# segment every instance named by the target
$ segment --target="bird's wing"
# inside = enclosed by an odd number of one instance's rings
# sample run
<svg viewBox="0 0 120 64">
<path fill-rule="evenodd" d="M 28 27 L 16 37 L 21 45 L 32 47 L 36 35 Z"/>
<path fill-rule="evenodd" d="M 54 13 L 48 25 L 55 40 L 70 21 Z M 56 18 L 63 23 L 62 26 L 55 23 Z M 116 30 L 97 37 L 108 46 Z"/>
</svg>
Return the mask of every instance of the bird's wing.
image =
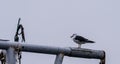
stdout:
<svg viewBox="0 0 120 64">
<path fill-rule="evenodd" d="M 75 39 L 81 41 L 87 41 L 89 40 L 81 36 L 76 36 Z"/>
<path fill-rule="evenodd" d="M 77 36 L 76 35 L 75 40 L 79 40 L 81 42 L 86 42 L 91 43 L 95 43 L 95 42 L 88 39 L 81 36 Z"/>
</svg>

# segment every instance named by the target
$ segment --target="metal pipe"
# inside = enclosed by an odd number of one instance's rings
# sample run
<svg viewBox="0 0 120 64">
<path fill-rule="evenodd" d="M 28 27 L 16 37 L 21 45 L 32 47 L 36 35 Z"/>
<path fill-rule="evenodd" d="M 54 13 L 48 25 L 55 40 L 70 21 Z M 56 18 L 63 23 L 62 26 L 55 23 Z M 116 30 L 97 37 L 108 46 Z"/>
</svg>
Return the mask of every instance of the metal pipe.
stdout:
<svg viewBox="0 0 120 64">
<path fill-rule="evenodd" d="M 7 49 L 11 46 L 16 47 L 20 46 L 21 47 L 21 51 L 28 52 L 41 53 L 48 54 L 52 54 L 56 55 L 60 53 L 62 53 L 67 56 L 73 57 L 88 58 L 100 59 L 104 58 L 105 55 L 103 50 L 95 50 L 89 49 L 79 48 L 67 47 L 67 48 L 53 47 L 47 46 L 35 45 L 23 43 L 21 43 L 15 42 L 17 43 L 11 42 L 6 42 L 0 41 L 0 49 Z"/>
<path fill-rule="evenodd" d="M 53 64 L 62 64 L 63 59 L 64 57 L 64 55 L 65 54 L 61 53 L 57 55 L 55 61 L 55 63 Z"/>
<path fill-rule="evenodd" d="M 7 64 L 16 64 L 15 52 L 14 48 L 10 47 L 9 47 L 6 54 Z"/>
</svg>

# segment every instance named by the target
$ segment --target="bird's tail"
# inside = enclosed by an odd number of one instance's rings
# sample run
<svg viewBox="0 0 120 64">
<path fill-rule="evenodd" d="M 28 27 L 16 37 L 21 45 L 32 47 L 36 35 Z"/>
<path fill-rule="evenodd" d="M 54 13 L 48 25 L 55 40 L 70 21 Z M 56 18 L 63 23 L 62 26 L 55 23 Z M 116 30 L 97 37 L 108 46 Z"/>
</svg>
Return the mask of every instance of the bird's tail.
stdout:
<svg viewBox="0 0 120 64">
<path fill-rule="evenodd" d="M 96 43 L 93 41 L 87 40 L 89 41 L 86 42 L 91 43 Z"/>
</svg>

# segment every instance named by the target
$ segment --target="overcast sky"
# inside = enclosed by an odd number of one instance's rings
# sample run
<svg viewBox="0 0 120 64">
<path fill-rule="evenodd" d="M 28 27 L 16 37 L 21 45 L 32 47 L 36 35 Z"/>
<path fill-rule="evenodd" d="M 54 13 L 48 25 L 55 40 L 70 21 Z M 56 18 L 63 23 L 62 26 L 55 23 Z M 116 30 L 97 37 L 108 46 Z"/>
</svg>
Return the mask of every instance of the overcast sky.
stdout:
<svg viewBox="0 0 120 64">
<path fill-rule="evenodd" d="M 14 36 L 16 29 L 17 22 L 19 17 L 21 17 L 21 23 L 23 24 L 25 29 L 26 43 L 30 44 L 43 45 L 53 46 L 62 47 L 77 47 L 77 44 L 74 43 L 70 37 L 73 33 L 76 33 L 87 38 L 95 41 L 97 43 L 92 44 L 88 44 L 82 45 L 83 48 L 87 48 L 99 50 L 105 50 L 107 54 L 106 64 L 118 64 L 119 62 L 119 57 L 120 51 L 118 50 L 120 47 L 120 39 L 119 41 L 120 35 L 120 28 L 119 30 L 120 24 L 120 1 L 118 0 L 0 0 L 0 38 L 3 39 L 8 39 L 11 41 L 13 41 Z M 55 57 L 56 56 L 43 54 L 29 53 L 23 52 L 22 64 L 48 64 L 54 64 Z M 66 55 L 63 61 L 63 64 L 98 64 L 100 60 L 90 59 L 92 60 L 87 59 L 79 58 L 66 57 Z"/>
</svg>

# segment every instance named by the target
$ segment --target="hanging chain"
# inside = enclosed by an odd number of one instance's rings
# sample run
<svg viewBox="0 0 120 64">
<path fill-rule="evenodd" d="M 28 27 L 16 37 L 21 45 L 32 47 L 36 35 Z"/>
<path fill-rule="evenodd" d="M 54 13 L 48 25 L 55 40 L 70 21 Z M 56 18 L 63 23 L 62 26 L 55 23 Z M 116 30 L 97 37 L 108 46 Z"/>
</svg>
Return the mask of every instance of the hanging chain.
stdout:
<svg viewBox="0 0 120 64">
<path fill-rule="evenodd" d="M 20 24 L 21 17 L 20 19 L 19 17 L 17 28 L 16 35 L 15 33 L 14 40 L 15 42 L 19 42 L 19 36 L 20 34 L 22 38 L 21 42 L 25 42 L 25 41 L 24 28 L 22 24 Z M 21 32 L 19 34 L 19 30 L 21 29 Z"/>
<path fill-rule="evenodd" d="M 21 64 L 22 52 L 21 53 L 22 48 L 21 45 L 18 44 L 15 48 L 14 46 L 15 51 L 17 55 L 17 58 L 19 62 L 19 64 Z"/>
<path fill-rule="evenodd" d="M 6 57 L 5 52 L 4 54 L 2 50 L 0 53 L 0 58 L 1 64 L 5 64 L 6 62 Z"/>
<path fill-rule="evenodd" d="M 20 24 L 21 17 L 20 19 L 19 17 L 17 28 L 16 35 L 15 33 L 14 40 L 15 42 L 19 42 L 19 36 L 23 37 L 22 38 L 21 42 L 25 42 L 25 41 L 24 28 L 22 24 Z M 19 64 L 21 64 L 22 53 L 21 50 L 23 48 L 18 45 L 19 46 L 15 47 L 15 51 L 16 51 L 18 56 Z M 19 31 L 19 30 L 21 30 L 20 34 Z"/>
</svg>

